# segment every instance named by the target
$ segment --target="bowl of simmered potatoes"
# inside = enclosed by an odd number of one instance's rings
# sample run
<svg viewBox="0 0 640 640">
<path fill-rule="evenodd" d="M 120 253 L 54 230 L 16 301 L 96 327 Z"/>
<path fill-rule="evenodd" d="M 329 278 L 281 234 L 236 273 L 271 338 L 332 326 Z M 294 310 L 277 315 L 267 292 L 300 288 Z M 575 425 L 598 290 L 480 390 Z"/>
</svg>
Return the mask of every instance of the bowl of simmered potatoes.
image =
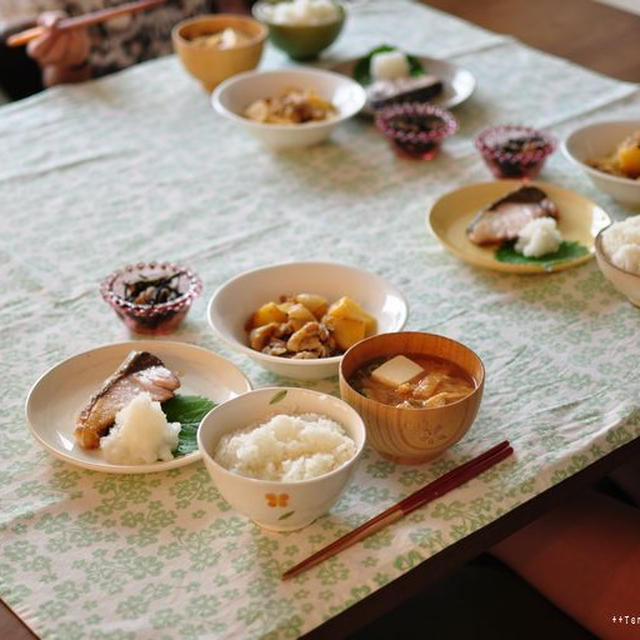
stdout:
<svg viewBox="0 0 640 640">
<path fill-rule="evenodd" d="M 220 286 L 208 304 L 208 321 L 215 334 L 233 348 L 241 352 L 263 367 L 281 376 L 305 380 L 319 379 L 337 375 L 340 358 L 350 347 L 369 336 L 401 330 L 407 320 L 408 308 L 405 298 L 395 286 L 380 276 L 349 265 L 320 262 L 298 262 L 273 265 L 242 273 Z"/>
<path fill-rule="evenodd" d="M 640 207 L 640 119 L 628 120 L 603 121 L 590 124 L 573 131 L 564 142 L 563 151 L 567 158 L 582 169 L 595 186 L 612 197 L 626 207 L 635 209 Z"/>
</svg>

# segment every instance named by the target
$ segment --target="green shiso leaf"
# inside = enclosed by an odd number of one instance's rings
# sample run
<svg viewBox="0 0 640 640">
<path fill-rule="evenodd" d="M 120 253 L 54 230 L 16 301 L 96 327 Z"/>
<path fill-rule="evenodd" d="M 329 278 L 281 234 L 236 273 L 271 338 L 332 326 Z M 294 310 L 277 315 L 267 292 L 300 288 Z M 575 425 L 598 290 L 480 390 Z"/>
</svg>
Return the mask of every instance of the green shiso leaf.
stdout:
<svg viewBox="0 0 640 640">
<path fill-rule="evenodd" d="M 563 241 L 556 252 L 537 257 L 527 257 L 516 251 L 514 247 L 515 243 L 504 243 L 501 247 L 496 250 L 495 255 L 496 260 L 506 263 L 517 264 L 535 264 L 540 265 L 546 269 L 550 269 L 556 264 L 578 258 L 588 254 L 589 250 L 585 247 L 577 242 L 569 242 Z"/>
<path fill-rule="evenodd" d="M 370 69 L 370 64 L 372 56 L 379 53 L 395 51 L 398 48 L 390 45 L 381 45 L 371 50 L 366 56 L 359 59 L 356 63 L 353 70 L 353 77 L 359 83 L 364 86 L 371 84 L 372 80 Z M 411 76 L 417 76 L 424 75 L 425 71 L 418 59 L 405 53 L 409 66 Z"/>
<path fill-rule="evenodd" d="M 197 450 L 197 433 L 199 424 L 202 419 L 217 404 L 208 399 L 200 396 L 177 395 L 161 404 L 162 409 L 166 416 L 168 422 L 179 422 L 181 426 L 177 448 L 173 452 L 176 457 L 183 456 Z"/>
</svg>

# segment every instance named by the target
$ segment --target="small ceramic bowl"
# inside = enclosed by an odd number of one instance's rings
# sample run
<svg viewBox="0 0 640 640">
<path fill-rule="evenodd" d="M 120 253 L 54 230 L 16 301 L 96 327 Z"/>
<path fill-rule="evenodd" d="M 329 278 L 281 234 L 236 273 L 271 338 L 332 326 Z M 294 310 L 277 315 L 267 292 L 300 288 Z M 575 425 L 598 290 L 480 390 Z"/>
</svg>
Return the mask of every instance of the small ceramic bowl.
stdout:
<svg viewBox="0 0 640 640">
<path fill-rule="evenodd" d="M 333 0 L 336 10 L 336 19 L 316 24 L 285 24 L 274 22 L 271 16 L 271 7 L 279 2 L 262 1 L 255 4 L 252 9 L 253 16 L 262 23 L 268 26 L 269 32 L 269 38 L 273 45 L 288 54 L 291 58 L 301 61 L 315 58 L 320 52 L 327 48 L 335 41 L 342 30 L 346 17 L 345 9 L 342 4 Z"/>
<path fill-rule="evenodd" d="M 609 227 L 607 227 L 598 233 L 595 240 L 595 250 L 597 263 L 603 275 L 613 286 L 616 290 L 628 298 L 628 299 L 635 307 L 640 307 L 640 275 L 622 269 L 613 264 L 609 258 L 605 253 L 602 244 L 602 237 Z"/>
<path fill-rule="evenodd" d="M 112 308 L 130 330 L 136 333 L 152 335 L 165 335 L 177 329 L 190 309 L 192 303 L 202 291 L 202 283 L 198 275 L 187 268 L 170 262 L 143 262 L 132 265 L 128 265 L 114 272 L 105 278 L 101 284 L 100 291 L 103 298 Z M 137 304 L 126 299 L 125 292 L 127 286 L 144 280 L 156 280 L 162 278 L 171 280 L 171 285 L 178 289 L 179 296 L 166 302 L 151 304 Z"/>
<path fill-rule="evenodd" d="M 436 156 L 443 140 L 457 131 L 457 123 L 450 113 L 439 107 L 426 103 L 411 102 L 388 106 L 377 111 L 375 121 L 377 127 L 389 140 L 398 155 L 412 159 L 431 160 Z"/>
<path fill-rule="evenodd" d="M 174 49 L 186 70 L 199 81 L 207 92 L 211 92 L 219 83 L 237 73 L 254 69 L 260 62 L 268 30 L 261 24 L 250 17 L 230 14 L 217 14 L 215 15 L 203 15 L 180 22 L 172 30 L 172 38 Z M 213 34 L 222 31 L 227 28 L 231 28 L 244 33 L 251 37 L 248 42 L 239 46 L 227 49 L 207 46 L 193 41 L 194 37 Z"/>
<path fill-rule="evenodd" d="M 479 134 L 475 141 L 475 145 L 494 176 L 499 179 L 520 178 L 535 179 L 539 174 L 547 158 L 556 149 L 556 142 L 554 138 L 533 128 L 515 125 L 501 125 L 487 128 Z"/>
<path fill-rule="evenodd" d="M 299 388 L 277 388 L 273 387 L 254 390 L 232 399 L 218 406 L 205 416 L 198 429 L 198 446 L 213 481 L 224 498 L 233 508 L 246 515 L 263 528 L 276 531 L 289 531 L 303 528 L 328 511 L 337 500 L 352 475 L 365 443 L 365 429 L 362 420 L 354 410 L 338 398 L 313 391 Z M 289 482 L 259 480 L 228 471 L 214 460 L 215 450 L 220 439 L 224 434 L 252 425 L 260 424 L 277 414 L 299 414 L 314 413 L 327 416 L 340 424 L 356 444 L 356 453 L 350 460 L 328 473 L 313 479 Z"/>
<path fill-rule="evenodd" d="M 591 180 L 596 187 L 609 195 L 626 207 L 633 209 L 640 208 L 640 181 L 607 173 L 591 167 L 588 163 L 607 156 L 613 152 L 621 142 L 636 131 L 640 130 L 640 120 L 630 120 L 606 121 L 591 124 L 577 129 L 568 136 L 563 145 L 563 152 L 568 159 L 582 170 Z"/>
<path fill-rule="evenodd" d="M 472 425 L 480 405 L 484 386 L 485 373 L 482 361 L 471 349 L 456 341 L 439 335 L 417 332 L 403 332 L 373 336 L 357 343 L 346 352 L 340 365 L 340 396 L 359 413 L 366 425 L 368 444 L 384 457 L 401 464 L 421 464 L 437 457 L 463 437 Z M 402 408 L 386 405 L 364 396 L 351 386 L 350 381 L 358 369 L 375 359 L 383 357 L 392 357 L 398 354 L 432 356 L 453 362 L 460 367 L 474 380 L 475 390 L 463 399 L 443 407 L 429 408 Z"/>
<path fill-rule="evenodd" d="M 249 347 L 245 325 L 250 316 L 264 303 L 278 299 L 280 295 L 291 295 L 304 292 L 323 295 L 330 303 L 344 296 L 349 296 L 365 310 L 376 318 L 378 332 L 391 332 L 400 330 L 406 322 L 408 309 L 405 299 L 396 287 L 379 276 L 351 266 L 333 263 L 309 262 L 300 262 L 275 265 L 248 271 L 229 280 L 216 291 L 208 304 L 208 321 L 215 333 L 233 348 L 243 353 L 265 368 L 281 376 L 304 380 L 319 379 L 337 375 L 339 362 L 342 356 L 313 359 L 291 359 L 265 354 Z"/>
<path fill-rule="evenodd" d="M 248 72 L 234 77 L 222 83 L 213 93 L 212 104 L 217 113 L 240 126 L 270 149 L 281 150 L 305 147 L 320 143 L 329 137 L 338 125 L 358 113 L 366 102 L 366 91 L 356 82 L 345 76 L 318 69 L 293 68 L 284 70 Z M 332 103 L 339 113 L 335 116 L 321 121 L 313 121 L 300 124 L 268 124 L 250 120 L 243 115 L 245 109 L 256 100 L 274 96 L 279 96 L 291 88 L 312 90 L 322 98 Z"/>
</svg>

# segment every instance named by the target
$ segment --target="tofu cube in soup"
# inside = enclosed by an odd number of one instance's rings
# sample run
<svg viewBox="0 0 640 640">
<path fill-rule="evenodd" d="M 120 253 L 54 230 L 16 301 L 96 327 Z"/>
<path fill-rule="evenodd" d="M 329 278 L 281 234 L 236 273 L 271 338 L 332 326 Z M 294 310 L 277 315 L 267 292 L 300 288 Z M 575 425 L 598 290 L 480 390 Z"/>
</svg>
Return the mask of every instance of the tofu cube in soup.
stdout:
<svg viewBox="0 0 640 640">
<path fill-rule="evenodd" d="M 402 355 L 398 355 L 387 361 L 375 369 L 371 373 L 371 378 L 390 387 L 397 387 L 407 382 L 421 374 L 425 371 L 422 367 L 407 357 Z"/>
</svg>

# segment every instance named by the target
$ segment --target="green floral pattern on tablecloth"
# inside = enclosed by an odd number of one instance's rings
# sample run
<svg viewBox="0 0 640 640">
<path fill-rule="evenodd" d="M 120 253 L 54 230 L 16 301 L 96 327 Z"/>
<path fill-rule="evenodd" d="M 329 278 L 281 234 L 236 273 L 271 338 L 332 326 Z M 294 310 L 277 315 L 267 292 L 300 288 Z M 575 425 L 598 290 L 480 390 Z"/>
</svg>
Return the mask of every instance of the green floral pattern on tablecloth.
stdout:
<svg viewBox="0 0 640 640">
<path fill-rule="evenodd" d="M 609 115 L 619 117 L 637 114 L 640 96 L 636 86 L 601 77 L 416 4 L 372 2 L 357 7 L 325 63 L 355 55 L 381 42 L 398 42 L 413 52 L 452 58 L 475 72 L 479 86 L 472 100 L 455 111 L 462 128 L 431 164 L 398 160 L 367 122 L 355 120 L 336 130 L 332 142 L 307 151 L 272 155 L 212 113 L 207 98 L 171 57 L 84 86 L 59 88 L 0 109 L 4 159 L 0 166 L 1 222 L 0 279 L 0 380 L 3 390 L 0 483 L 0 595 L 41 637 L 65 639 L 188 638 L 291 638 L 310 630 L 450 545 L 640 434 L 637 333 L 640 315 L 602 279 L 594 262 L 570 271 L 539 277 L 519 277 L 476 270 L 442 250 L 426 230 L 425 215 L 434 199 L 458 185 L 490 178 L 471 145 L 473 136 L 488 123 L 514 121 L 548 127 L 561 138 L 577 123 Z M 43 370 L 74 353 L 128 336 L 97 295 L 101 276 L 126 262 L 165 257 L 190 263 L 203 277 L 206 290 L 175 339 L 196 343 L 230 357 L 260 386 L 281 381 L 227 350 L 206 328 L 205 302 L 219 284 L 242 270 L 283 260 L 326 259 L 356 264 L 392 280 L 410 300 L 409 328 L 439 332 L 464 341 L 481 355 L 488 369 L 485 397 L 476 423 L 464 440 L 431 465 L 399 467 L 366 448 L 355 479 L 331 512 L 300 532 L 267 534 L 226 505 L 200 463 L 161 474 L 115 477 L 78 469 L 56 460 L 37 446 L 28 433 L 22 409 L 29 387 Z M 516 458 L 288 583 L 278 581 L 284 570 L 427 482 L 507 436 L 515 444 Z M 541 177 L 582 192 L 618 216 L 625 213 L 557 153 Z M 263 67 L 288 64 L 278 52 L 268 49 Z M 335 394 L 336 379 L 309 385 Z"/>
</svg>

